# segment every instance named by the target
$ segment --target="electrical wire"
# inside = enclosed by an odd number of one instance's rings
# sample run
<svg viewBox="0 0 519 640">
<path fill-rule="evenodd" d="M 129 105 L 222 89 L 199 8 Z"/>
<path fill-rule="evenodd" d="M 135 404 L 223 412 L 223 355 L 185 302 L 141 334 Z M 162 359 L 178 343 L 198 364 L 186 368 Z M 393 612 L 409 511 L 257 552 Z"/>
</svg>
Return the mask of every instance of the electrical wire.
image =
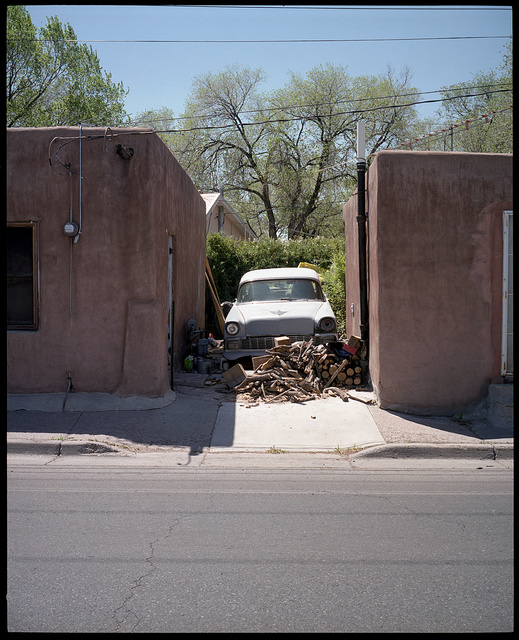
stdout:
<svg viewBox="0 0 519 640">
<path fill-rule="evenodd" d="M 510 39 L 512 35 L 490 35 L 488 36 L 462 36 L 418 37 L 390 38 L 367 38 L 345 39 L 276 39 L 272 40 L 264 39 L 253 40 L 255 39 L 239 40 L 234 39 L 224 40 L 168 40 L 146 39 L 138 40 L 134 39 L 128 40 L 94 39 L 63 39 L 62 42 L 83 44 L 87 43 L 96 44 L 284 44 L 333 43 L 364 43 L 387 42 L 409 42 L 442 41 L 477 40 L 496 39 Z M 32 42 L 53 42 L 49 39 L 31 39 Z M 18 39 L 8 39 L 9 43 Z"/>
<path fill-rule="evenodd" d="M 454 100 L 462 98 L 488 96 L 492 94 L 513 91 L 510 89 L 499 89 L 473 94 L 461 94 L 446 98 L 427 100 L 422 100 L 399 104 L 378 106 L 365 109 L 356 109 L 330 114 L 325 114 L 320 117 L 332 116 L 357 115 L 361 115 L 387 109 L 401 109 L 422 104 L 429 104 Z M 207 125 L 182 129 L 171 129 L 155 130 L 155 133 L 186 133 L 194 131 L 199 131 L 222 130 L 236 127 L 234 123 L 229 124 L 213 125 Z M 280 123 L 286 123 L 307 120 L 311 119 L 306 116 L 295 116 L 297 117 L 272 119 L 247 123 L 243 122 L 239 125 L 244 127 Z"/>
<path fill-rule="evenodd" d="M 513 109 L 513 104 L 503 109 L 490 111 L 477 117 L 467 118 L 458 122 L 445 126 L 437 131 L 417 137 L 392 147 L 384 148 L 383 151 L 391 150 L 393 151 L 408 147 L 412 150 L 416 146 L 424 142 L 428 142 L 435 138 L 444 139 L 456 133 L 462 133 L 470 128 L 470 126 L 478 126 L 489 123 L 489 118 L 502 114 Z M 322 172 L 333 169 L 337 169 L 355 163 L 352 160 L 327 166 L 318 171 Z M 376 156 L 377 152 L 368 155 L 367 159 Z"/>
<path fill-rule="evenodd" d="M 446 89 L 440 89 L 426 92 L 416 91 L 407 93 L 395 94 L 354 99 L 349 101 L 345 100 L 340 100 L 333 104 L 340 104 L 348 102 L 353 103 L 360 103 L 372 100 L 383 100 L 409 97 L 414 95 L 421 96 L 439 93 L 446 91 Z M 240 115 L 262 113 L 274 111 L 320 107 L 332 104 L 327 102 L 320 102 L 300 105 L 290 105 L 282 107 L 267 107 L 263 109 L 246 110 L 240 111 Z M 170 118 L 160 118 L 149 120 L 136 120 L 132 121 L 133 126 L 142 123 L 149 126 L 156 122 L 165 123 L 189 119 L 193 116 L 181 116 Z M 510 89 L 501 89 L 501 91 L 511 90 L 512 83 L 496 83 L 488 86 L 488 84 L 459 87 L 459 89 L 470 90 L 485 88 L 485 93 L 490 93 L 487 89 L 497 87 L 510 87 Z M 443 98 L 435 101 L 451 100 L 460 97 L 475 97 L 483 94 L 473 94 L 473 96 L 453 96 L 449 98 Z M 216 117 L 216 114 L 208 114 L 197 117 L 203 120 Z M 421 104 L 421 102 L 417 102 L 414 104 Z"/>
<path fill-rule="evenodd" d="M 226 9 L 240 9 L 297 10 L 313 10 L 324 11 L 328 10 L 335 11 L 474 11 L 478 10 L 485 11 L 511 11 L 511 7 L 505 6 L 498 7 L 490 6 L 482 7 L 474 6 L 466 7 L 462 6 L 458 7 L 442 6 L 443 7 L 429 6 L 388 6 L 329 6 L 315 5 L 311 6 L 305 5 L 214 5 L 205 5 L 196 4 L 192 5 L 182 5 L 183 8 L 193 8 L 198 9 L 203 8 Z"/>
<path fill-rule="evenodd" d="M 104 139 L 104 148 L 106 151 L 106 141 L 107 139 L 114 144 L 114 138 L 121 136 L 136 135 L 144 135 L 173 133 L 177 134 L 186 133 L 194 131 L 219 130 L 235 127 L 233 123 L 226 125 L 218 125 L 188 128 L 184 129 L 173 129 L 155 130 L 151 128 L 147 131 L 124 131 L 120 133 L 114 133 L 110 127 L 106 127 L 103 135 L 70 136 L 53 138 L 49 146 L 49 162 L 54 171 L 61 175 L 66 175 L 56 171 L 52 164 L 51 155 L 51 147 L 54 142 L 58 140 L 65 140 L 55 153 L 56 158 L 69 172 L 73 171 L 67 163 L 62 162 L 58 155 L 62 148 L 72 142 L 82 139 Z M 501 93 L 511 91 L 511 89 L 500 89 L 474 94 L 466 94 L 454 96 L 448 98 L 423 101 L 417 101 L 405 104 L 388 105 L 361 110 L 353 110 L 331 115 L 352 115 L 361 116 L 364 114 L 390 108 L 403 108 L 419 104 L 439 102 L 444 102 L 464 97 L 477 97 L 497 93 Z M 300 121 L 306 119 L 303 117 L 297 117 L 293 118 L 286 118 L 274 120 L 268 120 L 260 122 L 242 123 L 242 126 L 253 126 L 263 124 L 271 124 L 285 122 Z M 321 169 L 322 171 L 337 167 L 341 165 L 335 165 Z M 398 146 L 403 146 L 409 144 L 409 142 L 405 142 Z M 108 131 L 110 131 L 110 137 L 108 137 Z M 430 137 L 430 135 L 424 137 Z"/>
<path fill-rule="evenodd" d="M 505 113 L 513 109 L 513 104 L 507 107 L 499 110 L 493 110 L 481 115 L 477 117 L 472 117 L 444 127 L 439 130 L 410 140 L 400 144 L 396 147 L 393 147 L 388 150 L 396 150 L 407 146 L 411 149 L 418 144 L 436 138 L 446 138 L 456 133 L 462 133 L 471 127 L 476 126 L 480 126 L 484 124 L 489 124 L 489 118 Z"/>
<path fill-rule="evenodd" d="M 70 143 L 81 139 L 90 140 L 103 138 L 104 142 L 104 150 L 106 150 L 106 140 L 113 142 L 114 137 L 133 135 L 147 135 L 165 133 L 185 133 L 200 130 L 210 130 L 232 128 L 234 124 L 218 125 L 180 129 L 155 130 L 151 128 L 147 131 L 131 131 L 113 132 L 110 127 L 106 127 L 103 134 L 80 136 L 54 137 L 49 146 L 49 162 L 52 166 L 50 153 L 52 144 L 57 140 L 66 140 L 55 153 L 56 158 L 69 172 L 73 172 L 67 164 L 62 162 L 58 155 L 62 148 Z M 360 115 L 383 109 L 394 108 L 402 108 L 419 104 L 437 102 L 443 102 L 464 97 L 474 97 L 511 91 L 511 89 L 501 89 L 474 94 L 466 94 L 453 96 L 449 98 L 415 102 L 406 104 L 388 105 L 361 110 L 348 111 L 333 115 Z M 422 136 L 422 140 L 429 139 L 436 135 L 450 135 L 453 129 L 463 125 L 467 128 L 470 122 L 483 118 L 488 122 L 488 117 L 512 109 L 512 105 L 499 111 L 491 111 L 476 118 L 465 119 L 459 123 L 445 126 L 439 131 Z M 306 118 L 300 117 L 286 119 L 269 120 L 261 122 L 242 123 L 242 126 L 251 126 L 262 124 L 297 121 Z M 325 167 L 319 171 L 323 171 L 343 166 L 350 163 L 345 162 Z M 421 138 L 416 138 L 399 145 L 393 149 L 411 145 L 411 146 Z M 110 137 L 107 136 L 110 130 Z"/>
</svg>

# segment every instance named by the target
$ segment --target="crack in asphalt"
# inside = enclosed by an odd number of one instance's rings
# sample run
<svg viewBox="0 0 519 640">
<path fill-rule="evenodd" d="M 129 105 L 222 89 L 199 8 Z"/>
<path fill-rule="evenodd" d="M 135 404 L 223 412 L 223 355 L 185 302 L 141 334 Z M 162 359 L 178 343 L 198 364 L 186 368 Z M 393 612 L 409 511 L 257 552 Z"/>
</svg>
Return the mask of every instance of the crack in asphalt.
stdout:
<svg viewBox="0 0 519 640">
<path fill-rule="evenodd" d="M 116 632 L 134 632 L 141 621 L 138 615 L 132 610 L 130 604 L 138 589 L 144 586 L 144 581 L 156 571 L 157 567 L 154 562 L 155 548 L 156 544 L 165 540 L 170 537 L 174 528 L 180 523 L 180 519 L 176 518 L 174 523 L 168 528 L 167 534 L 149 543 L 150 554 L 143 560 L 148 566 L 148 570 L 133 581 L 133 585 L 129 589 L 129 593 L 120 606 L 115 609 L 112 616 L 116 624 Z"/>
</svg>

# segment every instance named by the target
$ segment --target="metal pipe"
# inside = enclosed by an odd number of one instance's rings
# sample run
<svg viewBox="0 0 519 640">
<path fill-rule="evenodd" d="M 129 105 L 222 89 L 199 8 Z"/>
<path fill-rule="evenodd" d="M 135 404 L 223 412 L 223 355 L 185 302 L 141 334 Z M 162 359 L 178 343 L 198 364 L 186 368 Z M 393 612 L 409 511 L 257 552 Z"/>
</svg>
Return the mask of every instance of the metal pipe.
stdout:
<svg viewBox="0 0 519 640">
<path fill-rule="evenodd" d="M 80 134 L 79 141 L 79 230 L 73 241 L 76 244 L 78 241 L 82 231 L 82 125 L 83 124 L 79 123 L 79 130 Z"/>
<path fill-rule="evenodd" d="M 67 374 L 67 381 L 68 379 L 67 389 L 63 400 L 62 407 L 62 412 L 64 412 L 66 403 L 69 394 L 73 389 L 73 387 L 71 374 L 70 370 Z"/>
<path fill-rule="evenodd" d="M 360 301 L 360 327 L 361 337 L 366 349 L 366 358 L 367 360 L 369 336 L 369 316 L 367 282 L 367 253 L 366 230 L 365 189 L 366 160 L 365 157 L 365 122 L 359 122 L 357 126 L 357 178 L 358 182 L 357 191 L 357 198 L 358 202 L 357 213 L 358 235 L 359 273 Z"/>
</svg>

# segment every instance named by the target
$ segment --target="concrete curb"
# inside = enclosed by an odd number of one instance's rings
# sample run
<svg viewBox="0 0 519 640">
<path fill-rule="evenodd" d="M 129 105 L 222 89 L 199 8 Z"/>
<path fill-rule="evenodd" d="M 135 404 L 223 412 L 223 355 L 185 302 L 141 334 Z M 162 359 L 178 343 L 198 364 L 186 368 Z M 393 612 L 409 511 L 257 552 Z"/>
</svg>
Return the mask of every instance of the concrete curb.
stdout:
<svg viewBox="0 0 519 640">
<path fill-rule="evenodd" d="M 502 443 L 450 444 L 423 444 L 390 444 L 369 446 L 364 449 L 346 456 L 352 460 L 359 458 L 413 459 L 464 459 L 487 460 L 514 460 L 514 444 Z M 103 443 L 92 441 L 42 441 L 38 442 L 22 440 L 12 440 L 7 442 L 7 455 L 37 455 L 53 457 L 64 455 L 80 455 L 113 453 L 120 454 L 136 454 L 133 450 L 126 445 L 120 445 L 116 443 Z M 254 455 L 259 451 L 232 450 L 230 447 L 225 453 L 231 455 L 235 454 Z M 294 453 L 304 455 L 314 455 L 314 451 L 305 452 L 300 450 L 296 452 L 287 452 L 288 456 Z M 165 447 L 162 452 L 166 454 L 178 450 Z M 141 449 L 138 454 L 145 454 L 149 452 Z M 329 455 L 336 455 L 331 450 Z"/>
<path fill-rule="evenodd" d="M 386 444 L 367 448 L 352 455 L 351 459 L 371 457 L 400 459 L 421 458 L 478 459 L 476 460 L 494 459 L 513 460 L 514 444 L 504 443 L 449 444 L 417 443 L 409 443 L 407 444 Z"/>
<path fill-rule="evenodd" d="M 95 454 L 118 453 L 125 452 L 125 447 L 114 444 L 85 441 L 76 441 L 72 442 L 62 441 L 42 441 L 38 442 L 28 441 L 18 441 L 14 440 L 7 443 L 7 455 L 32 455 L 54 457 L 65 455 L 74 455 Z"/>
</svg>

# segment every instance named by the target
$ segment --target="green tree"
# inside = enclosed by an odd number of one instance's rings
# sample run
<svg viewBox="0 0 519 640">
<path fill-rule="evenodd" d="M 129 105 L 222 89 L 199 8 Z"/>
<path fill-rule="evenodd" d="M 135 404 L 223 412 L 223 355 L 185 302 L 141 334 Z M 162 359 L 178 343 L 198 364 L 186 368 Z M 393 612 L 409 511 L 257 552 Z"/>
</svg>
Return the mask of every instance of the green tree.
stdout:
<svg viewBox="0 0 519 640">
<path fill-rule="evenodd" d="M 275 238 L 278 232 L 270 189 L 272 181 L 272 166 L 269 149 L 272 132 L 271 122 L 272 116 L 264 110 L 264 98 L 259 91 L 260 84 L 266 80 L 262 69 L 252 70 L 235 65 L 218 74 L 203 74 L 194 79 L 192 92 L 187 102 L 183 132 L 177 136 L 174 145 L 178 159 L 202 192 L 214 190 L 224 183 L 227 197 L 235 197 L 240 204 L 240 212 L 244 213 L 244 206 L 249 202 L 257 209 L 262 221 L 266 219 L 269 236 Z"/>
<path fill-rule="evenodd" d="M 496 153 L 513 153 L 513 98 L 512 41 L 504 46 L 502 63 L 498 69 L 473 75 L 472 80 L 442 89 L 443 106 L 437 113 L 443 121 L 449 124 L 460 124 L 453 133 L 453 149 L 457 151 Z"/>
<path fill-rule="evenodd" d="M 25 6 L 11 4 L 7 9 L 6 65 L 6 116 L 7 126 L 47 126 L 74 125 L 81 121 L 92 124 L 109 125 L 122 124 L 127 118 L 124 108 L 124 99 L 128 92 L 121 83 L 113 83 L 110 74 L 103 70 L 97 55 L 90 46 L 78 44 L 76 35 L 69 24 L 62 25 L 56 16 L 47 19 L 46 26 L 36 29 Z"/>
<path fill-rule="evenodd" d="M 361 119 L 366 120 L 368 153 L 373 153 L 396 140 L 417 116 L 412 107 L 406 107 L 403 93 L 418 92 L 410 86 L 410 76 L 406 70 L 398 79 L 390 68 L 385 76 L 351 78 L 343 67 L 328 64 L 314 68 L 304 77 L 292 74 L 285 88 L 271 94 L 260 91 L 265 76 L 261 69 L 251 70 L 237 65 L 217 74 L 205 74 L 195 79 L 186 110 L 183 129 L 166 141 L 201 191 L 216 190 L 220 184 L 224 184 L 226 196 L 259 237 L 266 235 L 272 238 L 292 238 L 325 235 L 340 235 L 342 231 L 341 207 L 356 187 L 356 124 Z"/>
<path fill-rule="evenodd" d="M 304 76 L 292 74 L 286 86 L 275 94 L 273 100 L 287 120 L 278 127 L 278 147 L 276 156 L 278 173 L 277 188 L 280 220 L 284 220 L 290 239 L 300 235 L 337 234 L 342 232 L 342 218 L 336 211 L 348 198 L 356 187 L 356 124 L 362 119 L 366 124 L 366 150 L 368 155 L 395 142 L 416 118 L 415 109 L 404 105 L 409 99 L 402 94 L 418 91 L 410 86 L 410 73 L 405 69 L 398 78 L 390 67 L 385 75 L 351 77 L 343 66 L 319 65 Z"/>
</svg>

